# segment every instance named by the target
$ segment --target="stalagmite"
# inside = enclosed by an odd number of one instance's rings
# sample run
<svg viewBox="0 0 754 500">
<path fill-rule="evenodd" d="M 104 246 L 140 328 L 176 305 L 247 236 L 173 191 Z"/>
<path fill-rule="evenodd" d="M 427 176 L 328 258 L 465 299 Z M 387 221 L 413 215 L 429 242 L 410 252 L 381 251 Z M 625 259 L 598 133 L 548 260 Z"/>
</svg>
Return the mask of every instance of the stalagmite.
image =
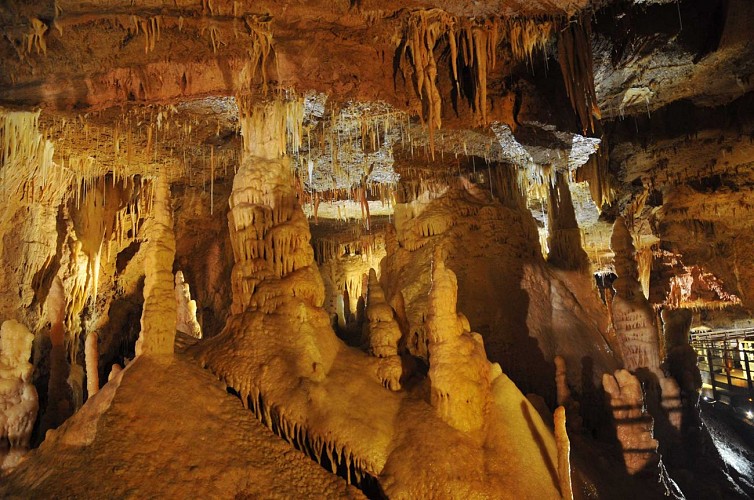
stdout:
<svg viewBox="0 0 754 500">
<path fill-rule="evenodd" d="M 329 327 L 329 318 L 321 307 L 324 300 L 324 291 L 321 277 L 316 267 L 307 220 L 297 201 L 289 158 L 285 156 L 287 143 L 297 144 L 301 140 L 290 136 L 300 133 L 300 126 L 288 117 L 300 115 L 291 109 L 301 105 L 300 101 L 288 102 L 273 101 L 254 105 L 241 103 L 241 128 L 244 139 L 244 152 L 241 165 L 234 179 L 228 219 L 235 262 L 231 277 L 233 293 L 232 320 L 222 334 L 203 343 L 200 360 L 223 377 L 229 377 L 244 367 L 249 367 L 233 377 L 245 399 L 250 390 L 261 391 L 277 390 L 278 372 L 259 369 L 272 361 L 269 357 L 276 352 L 277 363 L 289 365 L 288 374 L 321 381 L 329 369 L 337 349 L 337 339 Z M 224 355 L 227 348 L 222 342 L 237 346 L 238 353 L 248 356 L 240 366 Z M 259 325 L 255 330 L 240 329 L 242 323 Z M 270 345 L 266 350 L 257 347 L 266 343 Z M 264 330 L 276 332 L 272 335 L 265 335 Z M 272 397 L 270 392 L 265 392 L 265 398 Z M 270 417 L 264 417 L 265 421 L 271 423 Z"/>
<path fill-rule="evenodd" d="M 456 312 L 457 292 L 457 282 L 455 273 L 445 267 L 441 246 L 435 250 L 432 266 L 432 286 L 429 296 L 429 308 L 427 320 L 430 364 L 429 376 L 431 384 L 431 402 L 442 419 L 457 429 L 467 432 L 478 430 L 482 427 L 490 395 L 491 371 L 480 334 L 470 333 L 468 322 L 463 315 Z"/>
<path fill-rule="evenodd" d="M 566 410 L 563 406 L 559 406 L 554 413 L 554 422 L 555 438 L 558 451 L 558 473 L 561 496 L 565 500 L 573 500 L 574 497 L 571 478 L 570 453 L 570 442 L 566 428 Z"/>
<path fill-rule="evenodd" d="M 38 409 L 38 399 L 37 392 L 31 381 L 34 366 L 29 362 L 34 337 L 25 326 L 14 320 L 6 320 L 0 328 L 0 469 L 14 468 L 29 448 L 31 434 L 35 423 Z"/>
<path fill-rule="evenodd" d="M 110 381 L 118 375 L 122 370 L 123 368 L 118 364 L 116 363 L 112 365 L 111 370 L 108 376 L 108 382 Z"/>
<path fill-rule="evenodd" d="M 156 180 L 155 192 L 152 210 L 145 229 L 147 241 L 147 255 L 145 263 L 144 305 L 141 320 L 141 331 L 136 346 L 136 354 L 172 355 L 176 328 L 177 310 L 172 269 L 175 252 L 175 238 L 173 232 L 170 202 L 170 185 L 161 177 Z"/>
<path fill-rule="evenodd" d="M 653 419 L 644 411 L 644 399 L 641 384 L 637 378 L 626 370 L 618 370 L 613 374 L 603 374 L 603 385 L 609 397 L 609 404 L 612 410 L 616 428 L 617 437 L 623 449 L 624 462 L 628 473 L 632 475 L 657 465 L 659 461 L 659 457 L 657 453 L 658 442 L 653 438 Z"/>
<path fill-rule="evenodd" d="M 373 355 L 380 358 L 378 373 L 383 385 L 392 390 L 397 390 L 401 389 L 402 363 L 398 350 L 398 346 L 402 333 L 394 314 L 392 307 L 386 302 L 383 290 L 379 283 L 374 269 L 370 269 L 369 274 L 366 314 L 367 322 L 364 328 L 370 351 Z"/>
<path fill-rule="evenodd" d="M 564 407 L 567 413 L 569 429 L 577 432 L 581 429 L 582 421 L 580 414 L 580 404 L 572 398 L 571 391 L 568 385 L 566 363 L 563 357 L 558 355 L 554 357 L 555 371 L 556 393 L 556 399 L 559 406 Z"/>
<path fill-rule="evenodd" d="M 87 389 L 88 396 L 89 398 L 95 395 L 99 390 L 99 375 L 98 366 L 99 362 L 98 341 L 98 334 L 95 332 L 90 332 L 85 339 L 85 354 Z"/>
<path fill-rule="evenodd" d="M 612 303 L 612 313 L 613 323 L 622 346 L 623 356 L 626 368 L 632 371 L 644 366 L 656 373 L 661 373 L 659 369 L 660 363 L 659 343 L 655 323 L 655 314 L 642 292 L 638 277 L 637 263 L 635 259 L 635 251 L 631 235 L 623 218 L 619 217 L 614 224 L 611 242 L 611 247 L 615 253 L 615 267 L 618 278 L 612 283 L 616 293 Z"/>
<path fill-rule="evenodd" d="M 197 306 L 196 301 L 191 299 L 189 284 L 185 282 L 183 272 L 179 270 L 175 275 L 175 295 L 177 306 L 177 319 L 176 330 L 196 338 L 202 338 L 202 331 L 196 317 Z"/>
<path fill-rule="evenodd" d="M 50 333 L 51 348 L 50 353 L 50 372 L 48 386 L 48 396 L 47 407 L 39 425 L 44 431 L 58 427 L 72 412 L 72 402 L 67 398 L 68 391 L 67 380 L 70 367 L 66 359 L 65 336 L 65 326 L 64 326 L 66 302 L 62 283 L 57 275 L 53 281 L 46 303 L 47 317 L 51 324 Z"/>
<path fill-rule="evenodd" d="M 659 402 L 671 424 L 678 430 L 681 425 L 681 406 L 680 389 L 675 379 L 666 376 L 660 365 L 660 354 L 658 334 L 655 324 L 656 316 L 645 296 L 638 280 L 638 267 L 635 258 L 635 252 L 631 236 L 623 218 L 618 218 L 614 224 L 611 245 L 615 253 L 615 266 L 618 277 L 612 284 L 616 292 L 611 305 L 613 324 L 622 346 L 625 367 L 633 372 L 647 367 L 652 375 L 636 372 L 645 382 L 659 385 L 657 396 L 661 398 Z"/>
<path fill-rule="evenodd" d="M 558 405 L 562 406 L 571 399 L 571 392 L 566 379 L 566 373 L 565 360 L 560 356 L 556 356 L 554 359 L 556 369 L 555 373 L 556 377 L 557 401 Z"/>
</svg>

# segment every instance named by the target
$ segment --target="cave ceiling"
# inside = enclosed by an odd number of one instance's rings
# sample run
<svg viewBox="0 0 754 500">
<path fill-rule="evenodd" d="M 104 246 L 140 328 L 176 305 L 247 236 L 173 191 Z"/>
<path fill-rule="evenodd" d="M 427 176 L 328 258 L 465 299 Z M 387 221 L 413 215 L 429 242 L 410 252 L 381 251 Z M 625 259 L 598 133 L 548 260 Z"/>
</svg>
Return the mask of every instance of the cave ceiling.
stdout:
<svg viewBox="0 0 754 500">
<path fill-rule="evenodd" d="M 210 185 L 217 179 L 231 179 L 242 148 L 238 119 L 239 105 L 280 95 L 305 102 L 301 144 L 288 144 L 306 209 L 311 216 L 315 201 L 329 200 L 318 215 L 324 218 L 358 217 L 357 189 L 364 189 L 375 214 L 391 215 L 397 184 L 437 185 L 463 173 L 483 187 L 496 168 L 514 168 L 526 186 L 528 206 L 542 232 L 547 226 L 546 185 L 554 185 L 556 171 L 568 176 L 584 246 L 596 270 L 611 271 L 610 226 L 617 215 L 628 215 L 638 245 L 668 253 L 684 269 L 697 265 L 721 279 L 728 291 L 752 305 L 745 290 L 754 282 L 750 258 L 742 249 L 749 242 L 752 180 L 754 87 L 754 8 L 746 0 L 684 1 L 391 1 L 174 1 L 142 0 L 27 2 L 10 0 L 0 6 L 3 37 L 0 41 L 0 104 L 7 109 L 41 110 L 40 128 L 55 145 L 55 161 L 88 175 L 168 175 L 173 183 Z M 575 69 L 564 75 L 563 59 L 575 61 Z M 690 225 L 698 238 L 687 238 Z M 579 69 L 588 59 L 591 71 Z"/>
</svg>

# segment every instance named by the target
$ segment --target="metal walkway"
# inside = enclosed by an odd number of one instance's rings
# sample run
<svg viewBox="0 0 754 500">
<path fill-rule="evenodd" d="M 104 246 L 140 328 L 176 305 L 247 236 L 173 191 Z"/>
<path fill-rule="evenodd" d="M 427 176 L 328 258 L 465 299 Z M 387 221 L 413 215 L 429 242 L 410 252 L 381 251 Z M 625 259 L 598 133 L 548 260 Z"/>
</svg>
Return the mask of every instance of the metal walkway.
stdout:
<svg viewBox="0 0 754 500">
<path fill-rule="evenodd" d="M 703 332 L 691 332 L 690 343 L 697 353 L 698 364 L 702 375 L 703 385 L 702 392 L 703 396 L 729 404 L 750 419 L 754 419 L 754 328 L 717 330 Z"/>
</svg>

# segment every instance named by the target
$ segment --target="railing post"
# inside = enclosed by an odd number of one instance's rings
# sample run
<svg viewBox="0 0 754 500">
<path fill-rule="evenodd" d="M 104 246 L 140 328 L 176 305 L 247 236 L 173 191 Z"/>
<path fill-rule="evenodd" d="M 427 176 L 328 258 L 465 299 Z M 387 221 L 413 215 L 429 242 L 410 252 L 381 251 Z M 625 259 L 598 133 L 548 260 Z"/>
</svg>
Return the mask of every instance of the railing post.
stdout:
<svg viewBox="0 0 754 500">
<path fill-rule="evenodd" d="M 732 372 L 734 362 L 732 357 L 731 349 L 729 349 L 727 341 L 723 346 L 723 368 L 726 374 L 727 382 L 728 386 L 728 390 L 731 391 L 733 386 L 731 376 L 731 370 Z"/>
<path fill-rule="evenodd" d="M 747 349 L 745 349 L 742 351 L 744 354 L 744 362 L 747 381 L 749 398 L 750 400 L 754 398 L 754 391 L 753 387 L 751 370 L 750 365 L 750 361 L 749 357 L 754 352 Z"/>
<path fill-rule="evenodd" d="M 712 389 L 713 400 L 717 400 L 717 391 L 716 386 L 715 375 L 713 366 L 712 361 L 712 351 L 709 347 L 706 349 L 707 353 L 707 357 L 708 369 L 710 374 L 710 378 Z"/>
</svg>

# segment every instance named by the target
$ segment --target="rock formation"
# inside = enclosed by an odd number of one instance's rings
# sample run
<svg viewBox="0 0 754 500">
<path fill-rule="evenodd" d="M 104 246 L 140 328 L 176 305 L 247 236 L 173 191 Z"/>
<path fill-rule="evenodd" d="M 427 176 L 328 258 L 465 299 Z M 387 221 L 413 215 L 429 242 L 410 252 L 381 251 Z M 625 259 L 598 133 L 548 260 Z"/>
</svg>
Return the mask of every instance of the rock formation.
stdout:
<svg viewBox="0 0 754 500">
<path fill-rule="evenodd" d="M 588 272 L 590 267 L 588 257 L 582 246 L 581 237 L 581 232 L 576 219 L 572 199 L 568 182 L 562 174 L 556 174 L 555 186 L 550 186 L 548 199 L 549 209 L 548 213 L 549 223 L 548 245 L 549 249 L 548 262 L 561 269 L 574 270 Z"/>
<path fill-rule="evenodd" d="M 619 217 L 614 224 L 611 242 L 611 247 L 615 253 L 615 266 L 618 277 L 613 284 L 616 294 L 612 301 L 612 312 L 613 324 L 620 340 L 625 366 L 630 371 L 645 367 L 655 372 L 659 372 L 660 360 L 658 334 L 655 322 L 655 316 L 648 301 L 643 295 L 639 281 L 633 241 L 624 219 Z"/>
<path fill-rule="evenodd" d="M 492 498 L 754 497 L 751 457 L 717 404 L 706 404 L 699 393 L 729 401 L 736 418 L 747 420 L 753 394 L 736 351 L 702 374 L 696 360 L 707 348 L 691 327 L 735 331 L 710 335 L 718 348 L 746 346 L 754 304 L 754 42 L 754 4 L 745 0 L 422 0 L 311 0 L 304 2 L 213 0 L 12 1 L 0 2 L 0 316 L 4 320 L 0 361 L 0 465 L 13 469 L 0 480 L 0 497 L 125 496 Z"/>
<path fill-rule="evenodd" d="M 577 432 L 581 430 L 582 420 L 580 413 L 580 406 L 578 402 L 573 399 L 570 388 L 568 384 L 567 376 L 566 363 L 563 357 L 556 355 L 554 359 L 555 367 L 556 399 L 558 406 L 564 408 L 568 418 L 567 419 L 568 425 L 571 430 Z"/>
<path fill-rule="evenodd" d="M 561 495 L 563 499 L 569 499 L 573 500 L 574 496 L 571 478 L 570 451 L 570 443 L 566 429 L 567 425 L 566 418 L 566 410 L 563 406 L 559 406 L 555 411 L 554 416 L 554 427 L 556 442 L 558 449 L 558 472 Z"/>
<path fill-rule="evenodd" d="M 15 467 L 21 458 L 29 449 L 31 435 L 39 408 L 37 392 L 31 381 L 33 366 L 30 361 L 33 336 L 26 327 L 14 320 L 6 320 L 0 329 L 0 468 L 5 469 Z"/>
<path fill-rule="evenodd" d="M 201 329 L 196 317 L 197 306 L 195 300 L 192 300 L 188 283 L 185 282 L 182 270 L 175 273 L 175 295 L 177 306 L 177 319 L 176 330 L 196 338 L 201 338 L 202 334 Z"/>
<path fill-rule="evenodd" d="M 48 386 L 48 398 L 47 405 L 40 423 L 42 430 L 46 431 L 57 427 L 73 412 L 73 402 L 70 397 L 67 382 L 70 366 L 66 358 L 65 345 L 65 328 L 64 324 L 66 303 L 62 283 L 57 276 L 52 282 L 50 292 L 47 298 L 47 312 L 51 325 L 49 336 L 51 347 L 49 357 L 50 364 Z"/>
<path fill-rule="evenodd" d="M 455 274 L 445 266 L 442 250 L 439 246 L 435 252 L 432 265 L 432 286 L 429 296 L 429 308 L 427 322 L 430 366 L 429 375 L 431 387 L 431 402 L 442 419 L 455 428 L 465 432 L 476 431 L 483 426 L 489 402 L 491 380 L 501 372 L 499 365 L 490 365 L 487 359 L 481 335 L 472 333 L 465 317 L 456 312 L 457 294 L 457 280 Z"/>
<path fill-rule="evenodd" d="M 172 355 L 176 328 L 177 310 L 172 269 L 175 252 L 175 241 L 172 225 L 172 217 L 170 205 L 170 188 L 164 178 L 158 178 L 154 187 L 153 211 L 145 230 L 147 237 L 147 255 L 145 263 L 144 305 L 141 320 L 141 332 L 136 345 L 136 354 L 165 355 Z"/>
<path fill-rule="evenodd" d="M 378 373 L 384 385 L 392 390 L 399 390 L 401 386 L 401 379 L 403 375 L 403 367 L 399 349 L 402 333 L 392 308 L 386 302 L 383 290 L 377 279 L 376 273 L 372 268 L 369 273 L 367 298 L 366 315 L 367 322 L 364 326 L 369 352 L 380 359 Z"/>
<path fill-rule="evenodd" d="M 656 467 L 659 461 L 659 457 L 657 451 L 658 443 L 653 437 L 653 419 L 646 413 L 643 393 L 639 379 L 626 370 L 619 370 L 612 374 L 603 374 L 603 385 L 609 397 L 609 405 L 612 410 L 618 440 L 623 448 L 623 457 L 626 469 L 629 474 L 635 474 Z"/>
<path fill-rule="evenodd" d="M 90 332 L 85 339 L 85 355 L 86 377 L 86 384 L 88 397 L 94 396 L 99 390 L 99 361 L 98 340 L 98 336 L 96 332 Z"/>
</svg>

